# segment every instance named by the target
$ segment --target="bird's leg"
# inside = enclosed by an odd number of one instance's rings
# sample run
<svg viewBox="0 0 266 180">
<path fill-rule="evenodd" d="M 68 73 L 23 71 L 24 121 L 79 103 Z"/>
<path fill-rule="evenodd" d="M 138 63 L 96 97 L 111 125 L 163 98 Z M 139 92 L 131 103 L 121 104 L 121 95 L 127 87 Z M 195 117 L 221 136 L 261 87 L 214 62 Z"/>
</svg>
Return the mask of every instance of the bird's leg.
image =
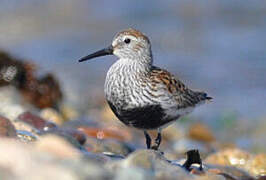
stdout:
<svg viewBox="0 0 266 180">
<path fill-rule="evenodd" d="M 151 149 L 158 150 L 159 147 L 161 142 L 161 130 L 159 127 L 157 136 L 155 140 L 155 145 L 151 147 L 153 148 Z"/>
<path fill-rule="evenodd" d="M 144 131 L 144 133 L 146 140 L 147 149 L 150 149 L 151 145 L 151 139 L 147 131 Z"/>
</svg>

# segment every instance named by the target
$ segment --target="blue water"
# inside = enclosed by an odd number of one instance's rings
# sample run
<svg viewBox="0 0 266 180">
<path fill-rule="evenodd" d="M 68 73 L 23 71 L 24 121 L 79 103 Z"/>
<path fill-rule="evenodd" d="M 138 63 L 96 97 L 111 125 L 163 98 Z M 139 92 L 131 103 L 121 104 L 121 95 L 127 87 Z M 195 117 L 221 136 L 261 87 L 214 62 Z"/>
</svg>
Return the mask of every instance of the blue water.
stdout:
<svg viewBox="0 0 266 180">
<path fill-rule="evenodd" d="M 179 77 L 192 88 L 204 90 L 214 97 L 214 102 L 198 108 L 192 116 L 211 121 L 226 112 L 234 112 L 240 117 L 252 119 L 251 123 L 260 117 L 266 115 L 265 109 L 266 105 L 266 20 L 266 2 L 258 0 L 240 1 L 216 1 L 206 0 L 194 1 L 190 0 L 142 1 L 127 1 L 121 0 L 117 1 L 51 0 L 38 0 L 16 1 L 5 0 L 0 2 L 0 48 L 4 49 L 16 56 L 35 61 L 41 69 L 40 74 L 53 71 L 62 83 L 68 101 L 78 106 L 82 106 L 89 101 L 93 101 L 95 90 L 103 94 L 103 85 L 106 72 L 116 57 L 103 57 L 89 63 L 79 64 L 76 60 L 82 56 L 109 45 L 115 33 L 122 29 L 129 27 L 134 27 L 144 32 L 150 37 L 156 65 L 166 68 Z"/>
</svg>

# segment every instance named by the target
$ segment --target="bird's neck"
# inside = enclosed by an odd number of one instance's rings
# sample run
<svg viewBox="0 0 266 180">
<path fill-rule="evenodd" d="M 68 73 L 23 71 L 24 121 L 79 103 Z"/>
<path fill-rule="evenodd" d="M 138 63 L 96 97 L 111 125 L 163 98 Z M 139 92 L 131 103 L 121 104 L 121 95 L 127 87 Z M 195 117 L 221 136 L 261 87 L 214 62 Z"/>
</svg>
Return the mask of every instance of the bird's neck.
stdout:
<svg viewBox="0 0 266 180">
<path fill-rule="evenodd" d="M 133 74 L 146 74 L 150 72 L 151 71 L 152 63 L 152 57 L 147 57 L 144 59 L 138 59 L 122 58 L 118 60 L 118 66 L 120 66 L 123 71 L 126 71 Z"/>
</svg>

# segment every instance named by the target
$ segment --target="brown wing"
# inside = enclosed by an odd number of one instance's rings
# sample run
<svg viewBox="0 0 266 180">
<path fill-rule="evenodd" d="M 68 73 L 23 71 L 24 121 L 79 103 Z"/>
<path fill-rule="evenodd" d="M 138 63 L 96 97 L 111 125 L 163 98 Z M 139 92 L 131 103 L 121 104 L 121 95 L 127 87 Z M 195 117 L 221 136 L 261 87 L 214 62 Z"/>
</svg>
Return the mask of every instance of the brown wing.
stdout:
<svg viewBox="0 0 266 180">
<path fill-rule="evenodd" d="M 178 107 L 179 108 L 193 107 L 194 106 L 202 101 L 211 99 L 211 97 L 208 97 L 206 93 L 193 91 L 186 87 L 179 79 L 175 78 L 172 74 L 165 70 L 161 69 L 157 67 L 153 67 L 153 68 L 150 75 L 152 82 L 153 86 L 155 86 L 159 84 L 163 84 L 166 88 L 167 89 L 168 93 L 172 94 L 176 101 L 177 101 Z"/>
</svg>

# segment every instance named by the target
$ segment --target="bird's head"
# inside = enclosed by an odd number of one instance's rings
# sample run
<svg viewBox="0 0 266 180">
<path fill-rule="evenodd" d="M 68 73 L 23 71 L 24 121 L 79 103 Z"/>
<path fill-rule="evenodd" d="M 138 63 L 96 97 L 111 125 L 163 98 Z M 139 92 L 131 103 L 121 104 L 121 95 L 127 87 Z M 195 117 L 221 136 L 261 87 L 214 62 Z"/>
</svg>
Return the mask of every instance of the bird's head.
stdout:
<svg viewBox="0 0 266 180">
<path fill-rule="evenodd" d="M 133 61 L 152 61 L 152 57 L 150 41 L 149 41 L 148 37 L 139 31 L 131 28 L 125 30 L 118 33 L 114 38 L 111 45 L 101 50 L 84 57 L 79 60 L 79 62 L 85 61 L 96 57 L 108 55 L 114 55 L 118 57 L 120 59 L 127 59 Z"/>
</svg>

